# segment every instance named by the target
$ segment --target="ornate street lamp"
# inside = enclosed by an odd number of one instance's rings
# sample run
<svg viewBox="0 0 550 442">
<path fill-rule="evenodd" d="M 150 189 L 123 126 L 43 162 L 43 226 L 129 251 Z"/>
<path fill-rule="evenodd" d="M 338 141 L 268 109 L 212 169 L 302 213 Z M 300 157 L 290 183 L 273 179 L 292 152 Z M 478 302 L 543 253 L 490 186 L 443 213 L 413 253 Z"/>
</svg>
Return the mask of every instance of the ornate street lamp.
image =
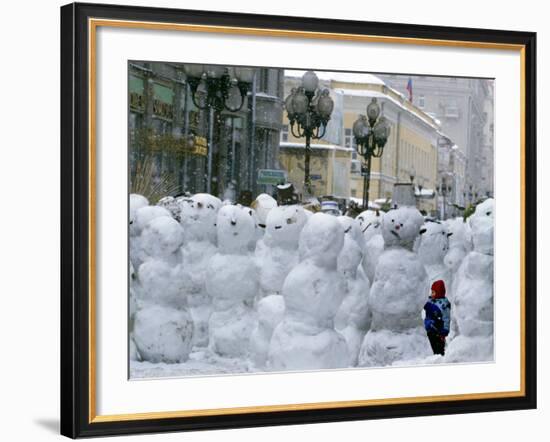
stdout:
<svg viewBox="0 0 550 442">
<path fill-rule="evenodd" d="M 230 68 L 223 66 L 215 65 L 185 64 L 184 69 L 191 94 L 192 101 L 197 108 L 203 110 L 209 109 L 209 129 L 208 134 L 209 144 L 207 160 L 207 176 L 206 191 L 211 194 L 212 188 L 213 151 L 214 111 L 220 112 L 226 109 L 231 112 L 236 112 L 240 110 L 245 102 L 245 98 L 253 82 L 255 72 L 253 68 Z"/>
<path fill-rule="evenodd" d="M 384 116 L 380 116 L 381 110 L 376 98 L 373 97 L 366 110 L 368 115 L 360 115 L 353 125 L 353 131 L 357 146 L 358 152 L 363 158 L 363 163 L 361 169 L 362 174 L 364 178 L 363 201 L 363 206 L 366 211 L 368 207 L 371 166 L 371 160 L 373 156 L 379 158 L 382 156 L 384 147 L 389 137 L 390 131 L 390 125 Z"/>
<path fill-rule="evenodd" d="M 308 71 L 303 75 L 301 87 L 296 88 L 292 88 L 291 93 L 285 98 L 285 105 L 292 135 L 297 138 L 305 137 L 306 141 L 305 146 L 304 183 L 304 193 L 311 196 L 310 158 L 311 148 L 310 144 L 312 139 L 321 139 L 325 134 L 327 125 L 334 107 L 334 103 L 329 94 L 328 89 L 318 89 L 319 80 L 316 74 L 312 71 Z"/>
<path fill-rule="evenodd" d="M 208 65 L 186 64 L 184 68 L 191 91 L 191 97 L 193 102 L 196 107 L 202 110 L 209 108 L 213 108 L 219 112 L 226 109 L 232 112 L 236 112 L 240 110 L 245 102 L 245 98 L 252 82 L 254 74 L 254 68 L 228 68 L 223 66 L 213 65 Z"/>
</svg>

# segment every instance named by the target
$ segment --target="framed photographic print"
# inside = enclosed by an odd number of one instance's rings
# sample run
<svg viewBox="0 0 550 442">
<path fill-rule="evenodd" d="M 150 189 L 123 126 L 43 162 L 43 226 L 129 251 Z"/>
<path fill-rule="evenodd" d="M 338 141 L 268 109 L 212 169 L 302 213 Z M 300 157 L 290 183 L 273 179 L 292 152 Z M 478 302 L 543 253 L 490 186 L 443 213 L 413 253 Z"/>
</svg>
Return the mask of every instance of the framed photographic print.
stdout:
<svg viewBox="0 0 550 442">
<path fill-rule="evenodd" d="M 259 426 L 536 408 L 536 210 L 535 69 L 536 37 L 535 33 L 89 4 L 72 4 L 61 7 L 61 195 L 62 199 L 61 262 L 61 434 L 71 437 Z"/>
</svg>

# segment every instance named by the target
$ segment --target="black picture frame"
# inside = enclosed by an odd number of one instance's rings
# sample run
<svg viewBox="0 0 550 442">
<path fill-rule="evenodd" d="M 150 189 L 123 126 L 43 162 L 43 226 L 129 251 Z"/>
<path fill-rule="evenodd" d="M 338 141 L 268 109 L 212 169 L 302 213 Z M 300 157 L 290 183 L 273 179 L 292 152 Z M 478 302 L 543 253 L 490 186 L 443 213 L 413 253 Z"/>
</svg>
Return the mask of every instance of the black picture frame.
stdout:
<svg viewBox="0 0 550 442">
<path fill-rule="evenodd" d="M 61 7 L 61 434 L 72 438 L 124 434 L 213 429 L 342 421 L 536 408 L 536 243 L 536 33 L 524 32 L 355 21 L 142 7 L 74 3 Z M 106 19 L 286 30 L 325 33 L 385 36 L 409 39 L 420 39 L 517 45 L 523 46 L 524 55 L 524 214 L 524 270 L 522 283 L 524 294 L 524 394 L 519 396 L 431 402 L 418 402 L 307 410 L 307 409 L 191 417 L 173 417 L 101 422 L 91 419 L 90 376 L 90 297 L 90 245 L 88 233 L 91 220 L 89 210 L 90 195 L 88 142 L 89 138 L 89 35 L 88 18 Z"/>
</svg>

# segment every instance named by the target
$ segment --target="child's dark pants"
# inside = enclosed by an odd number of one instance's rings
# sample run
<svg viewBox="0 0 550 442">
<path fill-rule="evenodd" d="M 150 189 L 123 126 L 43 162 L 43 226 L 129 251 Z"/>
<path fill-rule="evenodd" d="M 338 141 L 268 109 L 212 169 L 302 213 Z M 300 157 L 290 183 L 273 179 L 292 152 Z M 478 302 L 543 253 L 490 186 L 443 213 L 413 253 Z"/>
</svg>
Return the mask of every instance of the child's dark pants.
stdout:
<svg viewBox="0 0 550 442">
<path fill-rule="evenodd" d="M 434 354 L 437 354 L 444 355 L 445 345 L 445 340 L 440 337 L 442 336 L 438 334 L 433 332 L 428 332 L 428 337 Z"/>
</svg>

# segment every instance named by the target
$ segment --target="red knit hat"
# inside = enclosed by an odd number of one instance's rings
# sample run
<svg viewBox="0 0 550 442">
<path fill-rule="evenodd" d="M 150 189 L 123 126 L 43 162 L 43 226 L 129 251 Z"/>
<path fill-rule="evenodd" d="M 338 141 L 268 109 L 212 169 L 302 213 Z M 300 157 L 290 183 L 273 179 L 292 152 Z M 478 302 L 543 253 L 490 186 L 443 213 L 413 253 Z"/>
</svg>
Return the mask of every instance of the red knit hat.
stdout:
<svg viewBox="0 0 550 442">
<path fill-rule="evenodd" d="M 435 291 L 435 295 L 431 295 L 433 299 L 438 299 L 444 297 L 446 292 L 445 285 L 443 280 L 436 280 L 432 285 L 430 290 Z"/>
</svg>

